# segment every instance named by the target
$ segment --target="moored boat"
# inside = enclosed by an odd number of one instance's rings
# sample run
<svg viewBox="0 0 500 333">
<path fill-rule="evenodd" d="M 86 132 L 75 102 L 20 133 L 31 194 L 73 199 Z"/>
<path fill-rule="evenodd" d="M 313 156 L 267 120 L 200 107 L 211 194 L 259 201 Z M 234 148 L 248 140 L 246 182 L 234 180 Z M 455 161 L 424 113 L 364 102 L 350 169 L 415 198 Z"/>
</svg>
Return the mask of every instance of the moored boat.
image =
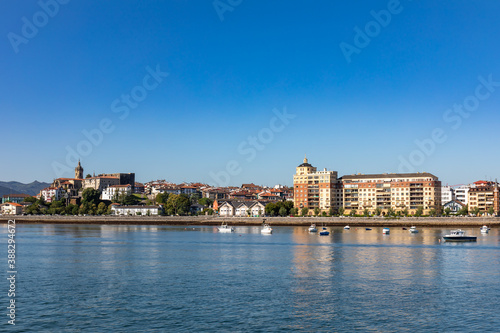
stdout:
<svg viewBox="0 0 500 333">
<path fill-rule="evenodd" d="M 384 233 L 382 234 L 390 234 L 390 229 L 388 228 L 383 228 L 382 232 Z"/>
<path fill-rule="evenodd" d="M 272 234 L 273 229 L 271 228 L 269 224 L 265 223 L 263 223 L 263 228 L 261 229 L 261 233 L 264 234 Z"/>
<path fill-rule="evenodd" d="M 477 240 L 477 236 L 466 236 L 465 231 L 460 229 L 456 229 L 458 230 L 453 230 L 447 235 L 443 236 L 443 240 L 450 242 L 473 242 Z"/>
<path fill-rule="evenodd" d="M 488 226 L 484 225 L 485 226 L 482 226 L 480 230 L 482 234 L 483 233 L 488 233 L 490 229 Z"/>
<path fill-rule="evenodd" d="M 223 222 L 219 228 L 218 226 L 218 231 L 221 233 L 229 233 L 234 232 L 234 227 L 229 227 L 226 222 Z"/>
<path fill-rule="evenodd" d="M 348 226 L 347 224 L 344 228 L 345 230 L 349 230 L 350 228 L 349 224 Z"/>
<path fill-rule="evenodd" d="M 331 233 L 326 229 L 328 228 L 323 227 L 319 234 L 321 236 L 327 236 Z"/>
<path fill-rule="evenodd" d="M 315 224 L 313 223 L 308 229 L 309 232 L 317 232 L 317 229 Z"/>
<path fill-rule="evenodd" d="M 410 233 L 418 233 L 419 232 L 417 228 L 414 226 L 413 226 L 409 229 Z"/>
</svg>

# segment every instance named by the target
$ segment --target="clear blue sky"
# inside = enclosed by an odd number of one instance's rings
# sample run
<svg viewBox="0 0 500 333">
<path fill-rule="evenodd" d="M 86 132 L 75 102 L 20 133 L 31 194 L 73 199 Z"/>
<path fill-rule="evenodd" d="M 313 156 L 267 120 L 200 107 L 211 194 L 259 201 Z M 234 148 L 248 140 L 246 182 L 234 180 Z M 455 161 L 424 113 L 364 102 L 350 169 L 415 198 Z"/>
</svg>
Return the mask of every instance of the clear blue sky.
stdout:
<svg viewBox="0 0 500 333">
<path fill-rule="evenodd" d="M 111 129 L 91 145 L 92 153 L 79 154 L 86 173 L 135 172 L 137 180 L 167 179 L 174 182 L 197 181 L 216 184 L 211 172 L 223 182 L 222 172 L 233 172 L 227 179 L 232 186 L 248 182 L 267 185 L 291 184 L 293 172 L 306 153 L 311 163 L 321 169 L 337 170 L 339 174 L 399 172 L 402 158 L 413 161 L 412 170 L 432 172 L 445 183 L 456 184 L 500 176 L 498 151 L 500 114 L 500 84 L 479 87 L 478 76 L 500 82 L 499 1 L 400 1 L 357 1 L 352 3 L 329 1 L 219 1 L 216 9 L 212 1 L 72 1 L 54 6 L 54 1 L 45 0 L 47 15 L 38 2 L 7 0 L 0 5 L 0 108 L 4 148 L 0 165 L 0 180 L 49 181 L 59 176 L 72 176 L 74 165 L 66 163 L 68 148 L 84 147 L 86 138 L 82 132 L 97 129 L 103 120 Z M 467 117 L 447 109 L 469 102 Z M 273 110 L 283 113 L 284 107 L 292 119 L 278 120 Z M 121 97 L 132 93 L 137 97 L 127 106 Z M 441 129 L 438 140 L 429 145 L 434 129 Z M 158 83 L 148 73 L 159 69 Z M 380 23 L 376 23 L 373 14 L 381 10 Z M 355 52 L 345 58 L 346 45 Z M 367 30 L 370 36 L 360 37 L 358 32 Z M 429 143 L 420 149 L 415 140 Z"/>
</svg>

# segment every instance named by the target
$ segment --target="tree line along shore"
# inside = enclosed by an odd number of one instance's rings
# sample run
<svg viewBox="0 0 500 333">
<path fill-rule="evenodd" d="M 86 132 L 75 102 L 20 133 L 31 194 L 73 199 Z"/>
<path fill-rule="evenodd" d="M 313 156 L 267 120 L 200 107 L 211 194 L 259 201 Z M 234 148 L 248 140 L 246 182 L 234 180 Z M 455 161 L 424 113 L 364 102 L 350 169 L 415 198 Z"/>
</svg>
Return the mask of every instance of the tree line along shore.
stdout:
<svg viewBox="0 0 500 333">
<path fill-rule="evenodd" d="M 485 225 L 492 227 L 500 226 L 500 217 L 392 217 L 388 218 L 380 217 L 263 217 L 226 217 L 204 216 L 90 216 L 32 215 L 30 216 L 0 216 L 0 223 L 6 223 L 10 220 L 14 220 L 18 223 L 24 223 L 31 224 L 35 223 L 54 224 L 96 224 L 139 225 L 218 225 L 224 222 L 232 225 L 249 226 L 262 225 L 264 218 L 267 223 L 277 226 L 306 226 L 314 223 L 318 225 L 333 226 L 343 226 L 347 225 L 354 226 L 394 226 L 409 227 L 407 226 L 434 227 L 475 227 Z"/>
</svg>

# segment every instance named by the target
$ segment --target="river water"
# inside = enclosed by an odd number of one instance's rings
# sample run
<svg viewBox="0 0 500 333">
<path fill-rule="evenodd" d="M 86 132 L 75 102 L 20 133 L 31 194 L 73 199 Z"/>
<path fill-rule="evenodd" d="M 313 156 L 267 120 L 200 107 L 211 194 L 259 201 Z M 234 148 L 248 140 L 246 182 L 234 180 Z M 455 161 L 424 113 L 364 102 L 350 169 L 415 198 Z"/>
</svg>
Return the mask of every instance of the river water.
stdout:
<svg viewBox="0 0 500 333">
<path fill-rule="evenodd" d="M 391 235 L 383 235 L 381 228 L 353 228 L 349 231 L 331 227 L 332 235 L 322 236 L 308 233 L 306 227 L 274 227 L 273 235 L 260 235 L 260 227 L 236 227 L 236 233 L 222 235 L 213 227 L 63 225 L 25 224 L 16 227 L 16 327 L 7 324 L 8 282 L 4 279 L 1 301 L 5 306 L 0 331 L 35 332 L 350 332 L 500 332 L 500 238 L 498 229 L 492 229 L 488 235 L 481 235 L 478 228 L 465 230 L 479 238 L 476 243 L 447 243 L 439 240 L 450 229 L 422 228 L 417 235 L 400 228 L 391 228 Z M 7 272 L 7 228 L 4 224 L 1 234 Z"/>
</svg>

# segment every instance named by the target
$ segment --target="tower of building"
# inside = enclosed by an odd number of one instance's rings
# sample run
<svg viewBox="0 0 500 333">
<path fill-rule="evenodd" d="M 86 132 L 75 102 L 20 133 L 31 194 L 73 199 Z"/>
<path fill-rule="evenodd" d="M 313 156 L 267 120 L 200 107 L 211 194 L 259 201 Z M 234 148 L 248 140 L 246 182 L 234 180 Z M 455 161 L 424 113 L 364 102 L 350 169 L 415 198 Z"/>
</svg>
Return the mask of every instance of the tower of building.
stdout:
<svg viewBox="0 0 500 333">
<path fill-rule="evenodd" d="M 75 179 L 83 179 L 83 174 L 84 170 L 82 166 L 81 165 L 80 160 L 78 161 L 78 165 L 75 169 Z"/>
<path fill-rule="evenodd" d="M 500 203 L 499 190 L 498 183 L 499 182 L 495 181 L 494 190 L 494 195 L 493 206 L 495 215 L 499 215 L 500 211 Z"/>
<path fill-rule="evenodd" d="M 328 171 L 325 169 L 322 171 L 317 171 L 317 168 L 308 163 L 307 157 L 305 157 L 302 164 L 299 165 L 296 169 L 296 173 L 293 178 L 294 182 L 294 206 L 300 210 L 304 208 L 310 209 L 309 214 L 313 214 L 313 210 L 318 208 L 320 212 L 329 212 L 331 208 L 335 210 L 340 206 L 337 195 L 339 182 L 338 180 L 336 171 Z"/>
</svg>

